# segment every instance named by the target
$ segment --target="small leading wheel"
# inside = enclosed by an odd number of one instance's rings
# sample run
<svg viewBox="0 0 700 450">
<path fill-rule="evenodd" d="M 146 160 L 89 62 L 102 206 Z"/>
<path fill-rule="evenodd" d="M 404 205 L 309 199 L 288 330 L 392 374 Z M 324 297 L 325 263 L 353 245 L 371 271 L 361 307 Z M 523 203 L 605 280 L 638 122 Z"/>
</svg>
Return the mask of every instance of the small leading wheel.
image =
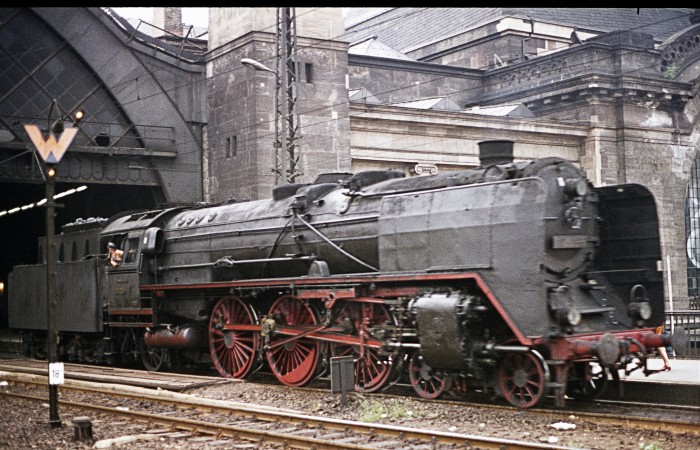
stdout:
<svg viewBox="0 0 700 450">
<path fill-rule="evenodd" d="M 513 405 L 520 408 L 529 408 L 535 406 L 545 395 L 548 371 L 542 357 L 534 351 L 524 353 L 516 352 L 507 353 L 502 360 L 498 369 L 499 386 L 506 400 Z"/>
<path fill-rule="evenodd" d="M 423 358 L 417 350 L 412 356 L 409 362 L 408 372 L 411 384 L 420 397 L 427 399 L 434 399 L 439 397 L 445 390 L 449 390 L 451 386 L 451 377 L 442 375 L 435 374 L 430 366 L 426 364 Z"/>
<path fill-rule="evenodd" d="M 321 355 L 321 342 L 310 338 L 298 337 L 284 333 L 272 333 L 266 354 L 269 366 L 276 378 L 284 385 L 298 387 L 306 384 L 316 375 Z M 318 327 L 318 315 L 312 307 L 292 295 L 283 295 L 270 308 L 268 317 L 274 318 L 276 325 L 282 328 L 292 329 L 299 334 L 310 331 Z"/>
<path fill-rule="evenodd" d="M 331 348 L 332 356 L 352 356 L 356 359 L 354 364 L 355 372 L 355 390 L 359 392 L 374 392 L 384 387 L 389 380 L 395 365 L 394 360 L 389 356 L 380 355 L 379 349 L 365 345 L 334 344 Z M 346 326 L 351 327 L 355 336 L 365 340 L 372 338 L 369 328 L 384 323 L 395 323 L 389 310 L 383 305 L 367 303 L 355 303 L 347 302 L 340 311 L 337 322 Z"/>
<path fill-rule="evenodd" d="M 243 379 L 250 374 L 255 362 L 260 338 L 259 332 L 254 329 L 258 324 L 258 320 L 253 310 L 238 297 L 224 297 L 215 306 L 211 315 L 209 329 L 209 344 L 211 357 L 217 370 L 222 377 Z"/>
</svg>

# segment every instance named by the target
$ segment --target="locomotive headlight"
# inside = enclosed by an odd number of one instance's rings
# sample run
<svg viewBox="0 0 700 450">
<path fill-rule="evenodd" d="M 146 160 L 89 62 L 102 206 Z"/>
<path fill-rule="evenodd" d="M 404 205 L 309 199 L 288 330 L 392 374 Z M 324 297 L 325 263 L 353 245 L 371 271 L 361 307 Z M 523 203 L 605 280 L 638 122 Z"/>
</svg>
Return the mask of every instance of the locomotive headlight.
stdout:
<svg viewBox="0 0 700 450">
<path fill-rule="evenodd" d="M 652 309 L 649 302 L 644 301 L 642 302 L 636 302 L 630 303 L 628 313 L 631 318 L 645 321 L 651 318 L 652 313 Z"/>
<path fill-rule="evenodd" d="M 575 326 L 579 324 L 581 320 L 582 316 L 580 312 L 577 308 L 573 307 L 571 307 L 568 311 L 566 315 L 567 321 L 571 326 Z"/>
<path fill-rule="evenodd" d="M 586 195 L 588 191 L 586 179 L 580 178 L 578 179 L 566 179 L 564 183 L 564 189 L 567 194 L 573 197 L 582 197 Z"/>
<path fill-rule="evenodd" d="M 573 229 L 580 229 L 582 225 L 583 217 L 582 209 L 579 204 L 578 206 L 572 206 L 568 208 L 565 212 L 565 219 L 568 225 Z"/>
<path fill-rule="evenodd" d="M 567 326 L 574 326 L 578 325 L 581 321 L 582 316 L 579 310 L 576 307 L 570 306 L 569 307 L 561 308 L 556 311 L 557 320 L 560 325 Z"/>
</svg>

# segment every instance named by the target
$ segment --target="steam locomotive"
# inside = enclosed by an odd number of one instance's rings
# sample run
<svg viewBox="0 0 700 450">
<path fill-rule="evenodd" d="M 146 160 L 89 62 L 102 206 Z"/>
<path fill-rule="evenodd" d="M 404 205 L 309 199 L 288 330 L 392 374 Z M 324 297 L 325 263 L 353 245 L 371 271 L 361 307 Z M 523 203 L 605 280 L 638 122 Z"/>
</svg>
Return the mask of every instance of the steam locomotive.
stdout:
<svg viewBox="0 0 700 450">
<path fill-rule="evenodd" d="M 128 212 L 113 217 L 66 224 L 56 239 L 59 245 L 57 271 L 59 354 L 63 360 L 100 363 L 140 361 L 150 370 L 173 368 L 184 361 L 213 365 L 221 376 L 246 379 L 265 366 L 285 386 L 302 386 L 327 372 L 332 357 L 353 356 L 356 391 L 375 392 L 404 376 L 422 398 L 434 398 L 451 388 L 491 390 L 519 408 L 534 407 L 553 389 L 557 406 L 562 406 L 566 395 L 578 398 L 593 397 L 609 379 L 636 359 L 645 362 L 653 348 L 669 344 L 669 338 L 653 332 L 664 320 L 663 281 L 658 266 L 661 256 L 656 205 L 650 190 L 638 184 L 593 187 L 573 163 L 554 157 L 528 162 L 513 162 L 513 141 L 480 142 L 480 168 L 411 178 L 396 170 L 321 175 L 314 184 L 290 184 L 274 188 L 272 199 Z M 40 358 L 46 353 L 46 264 L 15 267 L 9 281 L 9 320 L 11 329 L 22 331 L 25 352 Z M 105 263 L 107 242 L 115 242 L 125 253 L 117 268 Z M 39 255 L 43 255 L 47 240 L 41 238 Z"/>
</svg>

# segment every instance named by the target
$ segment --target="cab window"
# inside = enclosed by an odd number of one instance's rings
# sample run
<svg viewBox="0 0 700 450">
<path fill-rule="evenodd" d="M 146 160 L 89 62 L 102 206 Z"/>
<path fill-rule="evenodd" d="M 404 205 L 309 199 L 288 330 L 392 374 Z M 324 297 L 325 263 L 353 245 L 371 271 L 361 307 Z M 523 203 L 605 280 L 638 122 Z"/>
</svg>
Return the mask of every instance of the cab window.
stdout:
<svg viewBox="0 0 700 450">
<path fill-rule="evenodd" d="M 123 247 L 124 251 L 124 263 L 127 264 L 134 263 L 137 261 L 137 257 L 139 241 L 139 237 L 133 237 L 135 238 L 130 238 L 126 240 Z"/>
</svg>

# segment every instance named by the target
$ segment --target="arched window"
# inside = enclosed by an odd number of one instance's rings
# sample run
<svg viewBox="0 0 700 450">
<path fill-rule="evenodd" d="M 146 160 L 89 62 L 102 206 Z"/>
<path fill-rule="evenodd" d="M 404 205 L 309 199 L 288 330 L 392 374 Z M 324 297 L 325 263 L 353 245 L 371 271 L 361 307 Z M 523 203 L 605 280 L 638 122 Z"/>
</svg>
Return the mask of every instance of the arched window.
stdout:
<svg viewBox="0 0 700 450">
<path fill-rule="evenodd" d="M 687 275 L 688 281 L 688 294 L 691 299 L 696 298 L 700 296 L 700 160 L 696 160 L 693 164 L 691 171 L 686 201 L 685 217 L 686 233 Z"/>
</svg>

